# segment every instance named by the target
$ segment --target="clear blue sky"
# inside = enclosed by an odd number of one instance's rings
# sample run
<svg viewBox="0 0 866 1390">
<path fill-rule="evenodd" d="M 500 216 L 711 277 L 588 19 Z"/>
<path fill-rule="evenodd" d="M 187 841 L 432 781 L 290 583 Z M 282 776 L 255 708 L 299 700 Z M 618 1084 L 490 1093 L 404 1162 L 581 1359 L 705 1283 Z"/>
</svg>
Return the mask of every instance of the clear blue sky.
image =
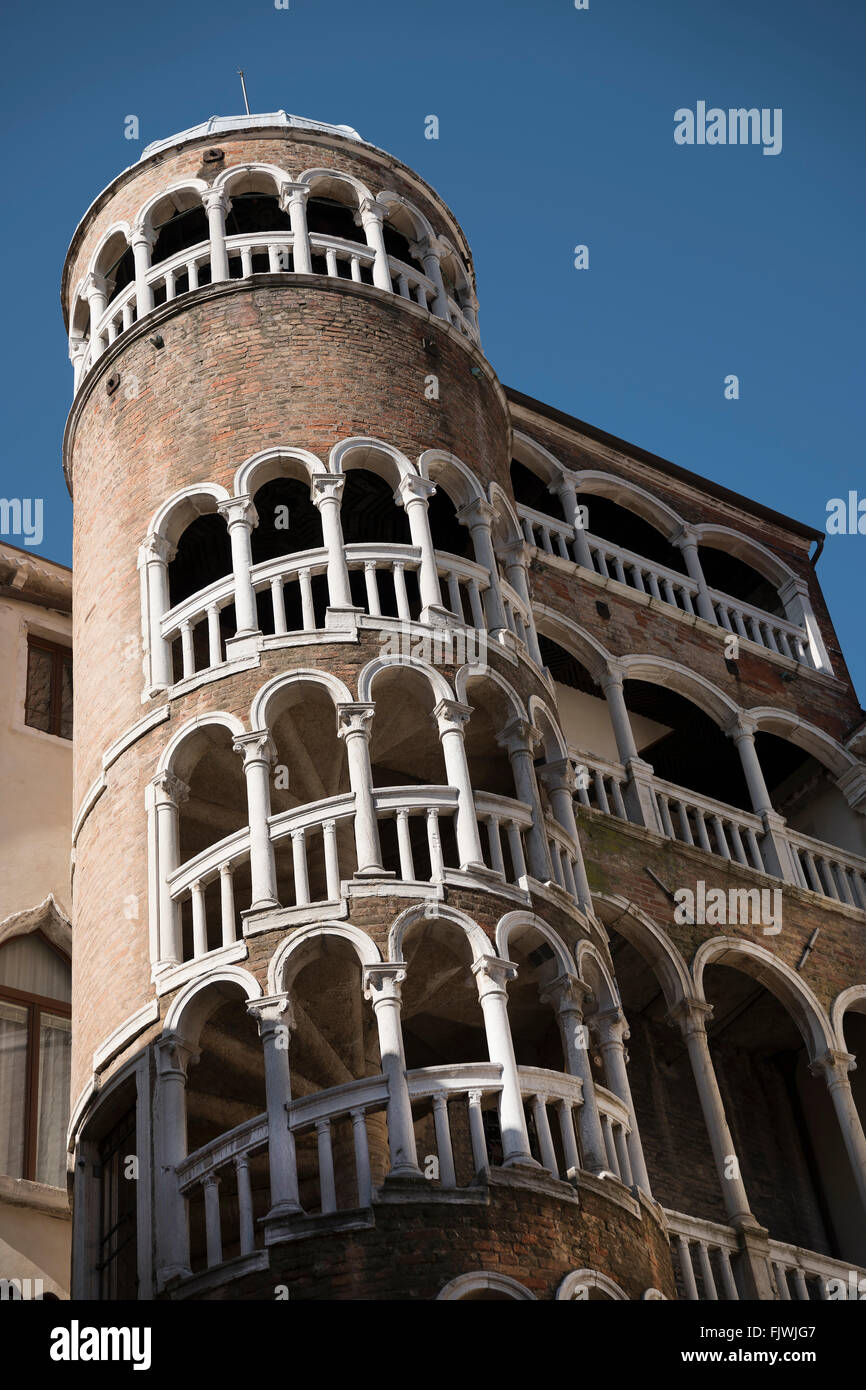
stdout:
<svg viewBox="0 0 866 1390">
<path fill-rule="evenodd" d="M 60 446 L 72 386 L 58 296 L 62 260 L 76 223 L 96 194 L 150 142 L 216 115 L 242 111 L 236 67 L 245 67 L 251 106 L 348 124 L 419 171 L 449 202 L 468 234 L 477 263 L 484 347 L 502 381 L 822 529 L 829 498 L 857 490 L 864 498 L 864 127 L 862 74 L 866 52 L 866 7 L 861 0 L 594 0 L 581 12 L 568 0 L 436 0 L 435 4 L 299 0 L 278 11 L 271 0 L 150 0 L 149 4 L 16 2 L 5 10 L 3 251 L 5 443 L 2 495 L 45 498 L 44 555 L 70 561 L 71 509 L 61 475 Z M 783 108 L 783 149 L 776 158 L 751 147 L 677 147 L 673 141 L 674 111 L 702 100 L 720 107 Z M 862 611 L 866 536 L 829 536 L 818 571 L 861 696 L 866 693 Z M 590 270 L 572 268 L 576 243 L 590 246 Z M 724 400 L 723 378 L 739 375 L 741 399 Z M 124 140 L 124 118 L 139 116 L 141 141 Z M 440 140 L 424 140 L 424 116 L 439 116 Z"/>
</svg>

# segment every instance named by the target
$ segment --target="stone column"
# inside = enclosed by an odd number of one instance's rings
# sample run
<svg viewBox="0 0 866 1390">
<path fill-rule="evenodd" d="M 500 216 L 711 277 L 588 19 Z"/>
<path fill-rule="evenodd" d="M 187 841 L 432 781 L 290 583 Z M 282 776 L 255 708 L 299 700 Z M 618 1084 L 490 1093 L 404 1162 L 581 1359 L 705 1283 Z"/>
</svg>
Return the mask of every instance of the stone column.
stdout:
<svg viewBox="0 0 866 1390">
<path fill-rule="evenodd" d="M 182 946 L 180 905 L 172 896 L 167 879 L 179 866 L 179 805 L 189 797 L 189 787 L 171 772 L 162 772 L 153 781 L 156 820 L 159 906 L 159 959 L 161 963 L 179 963 L 182 958 Z"/>
<path fill-rule="evenodd" d="M 412 545 L 421 551 L 419 578 L 419 587 L 422 606 L 421 622 L 430 622 L 433 617 L 446 621 L 449 615 L 442 602 L 436 559 L 429 523 L 428 498 L 436 492 L 435 484 L 418 475 L 405 475 L 400 482 L 397 492 L 408 517 Z"/>
<path fill-rule="evenodd" d="M 678 1025 L 685 1041 L 702 1111 L 716 1166 L 722 1194 L 730 1224 L 736 1226 L 744 1222 L 757 1224 L 750 1208 L 728 1124 L 712 1061 L 706 1029 L 707 1020 L 712 1014 L 712 1006 L 693 997 L 681 1000 L 670 1012 L 669 1020 Z"/>
<path fill-rule="evenodd" d="M 389 1177 L 423 1178 L 418 1165 L 410 1098 L 407 1080 L 401 1021 L 401 985 L 406 976 L 404 964 L 382 963 L 365 966 L 364 972 L 364 997 L 372 1002 L 378 1028 L 381 1065 L 388 1082 L 387 1126 L 390 1157 Z"/>
<path fill-rule="evenodd" d="M 233 740 L 234 750 L 242 755 L 248 802 L 252 896 L 250 912 L 278 906 L 274 852 L 270 836 L 269 819 L 271 814 L 270 783 L 271 768 L 276 751 L 268 729 L 241 734 Z"/>
<path fill-rule="evenodd" d="M 74 392 L 78 389 L 84 370 L 84 364 L 89 348 L 89 340 L 83 337 L 69 337 L 69 358 L 73 368 L 73 382 Z"/>
<path fill-rule="evenodd" d="M 311 496 L 322 517 L 323 542 L 327 552 L 327 577 L 330 609 L 355 611 L 353 607 L 340 515 L 340 501 L 345 481 L 344 474 L 314 474 L 311 481 Z"/>
<path fill-rule="evenodd" d="M 447 296 L 441 271 L 439 241 L 425 237 L 410 246 L 410 253 L 422 263 L 425 273 L 435 286 L 436 292 L 432 308 L 433 314 L 450 322 L 447 300 Z"/>
<path fill-rule="evenodd" d="M 786 823 L 783 817 L 774 810 L 754 742 L 755 725 L 748 720 L 737 717 L 727 727 L 725 731 L 734 742 L 740 757 L 754 812 L 761 817 L 764 825 L 764 836 L 761 848 L 768 872 L 788 883 L 796 884 L 800 882 L 784 832 Z"/>
<path fill-rule="evenodd" d="M 533 611 L 527 574 L 528 552 L 525 542 L 515 541 L 499 548 L 504 563 L 507 581 L 527 607 L 529 619 L 526 631 L 526 640 L 531 658 L 540 669 L 544 669 L 544 663 L 540 649 Z"/>
<path fill-rule="evenodd" d="M 156 1155 L 155 1190 L 155 1230 L 157 1287 L 162 1289 L 172 1280 L 191 1276 L 187 1203 L 179 1189 L 176 1168 L 187 1155 L 186 1088 L 188 1065 L 198 1060 L 199 1053 L 176 1032 L 158 1036 L 154 1046 L 157 1074 L 154 1147 Z"/>
<path fill-rule="evenodd" d="M 219 512 L 225 518 L 230 539 L 234 582 L 236 637 L 243 638 L 259 634 L 255 595 L 250 574 L 252 563 L 251 536 L 253 528 L 257 525 L 258 517 L 250 497 L 246 495 L 221 501 L 218 505 Z"/>
<path fill-rule="evenodd" d="M 503 1167 L 524 1164 L 539 1168 L 531 1153 L 507 1008 L 506 982 L 517 975 L 517 967 L 512 962 L 486 955 L 473 962 L 472 971 L 475 976 L 483 1015 L 490 1061 L 501 1066 L 501 1086 L 499 1111 L 503 1150 Z"/>
<path fill-rule="evenodd" d="M 282 186 L 280 194 L 280 207 L 289 214 L 293 239 L 293 268 L 295 273 L 304 274 L 312 274 L 311 252 L 306 213 L 307 200 L 310 192 L 310 185 L 287 182 Z"/>
<path fill-rule="evenodd" d="M 779 587 L 779 596 L 783 603 L 788 621 L 804 628 L 806 635 L 806 644 L 817 668 L 828 673 L 832 672 L 832 665 L 811 603 L 807 580 L 792 576 L 784 581 Z"/>
<path fill-rule="evenodd" d="M 207 214 L 209 230 L 211 279 L 212 283 L 230 279 L 229 262 L 226 244 L 226 216 L 231 207 L 231 201 L 222 189 L 211 188 L 203 194 L 202 201 Z"/>
<path fill-rule="evenodd" d="M 458 509 L 456 513 L 458 520 L 470 529 L 476 560 L 488 572 L 490 584 L 484 595 L 484 601 L 487 623 L 491 636 L 497 637 L 500 632 L 507 629 L 507 622 L 499 588 L 499 575 L 492 537 L 492 524 L 496 511 L 485 499 L 477 498 Z"/>
<path fill-rule="evenodd" d="M 439 701 L 432 712 L 432 716 L 436 721 L 444 758 L 449 785 L 457 789 L 458 801 L 455 819 L 457 843 L 461 869 L 470 872 L 484 871 L 485 867 L 478 829 L 473 789 L 469 774 L 464 741 L 464 727 L 472 712 L 471 707 L 452 700 L 444 699 Z"/>
<path fill-rule="evenodd" d="M 697 606 L 699 615 L 714 626 L 719 624 L 710 598 L 707 584 L 701 565 L 696 534 L 687 527 L 683 527 L 676 536 L 672 538 L 672 542 L 683 554 L 688 575 L 697 584 Z"/>
<path fill-rule="evenodd" d="M 136 301 L 136 316 L 139 321 L 154 308 L 154 296 L 153 289 L 147 278 L 151 267 L 151 254 L 153 245 L 156 239 L 156 232 L 151 228 L 137 227 L 132 230 L 130 243 L 133 250 L 135 273 Z"/>
<path fill-rule="evenodd" d="M 639 1133 L 627 1069 L 627 1056 L 624 1044 L 629 1035 L 625 1017 L 620 1009 L 610 1009 L 597 1014 L 592 1018 L 592 1024 L 598 1035 L 600 1050 L 604 1058 L 605 1074 L 611 1089 L 625 1105 L 629 1115 L 631 1130 L 628 1136 L 628 1155 L 635 1185 L 651 1197 L 651 1190 Z"/>
<path fill-rule="evenodd" d="M 97 327 L 108 305 L 108 287 L 105 277 L 100 274 L 91 273 L 86 276 L 83 288 L 83 293 L 89 305 L 89 326 L 91 349 L 91 363 L 95 362 L 102 354 L 106 345 L 102 335 L 97 332 Z"/>
<path fill-rule="evenodd" d="M 507 751 L 512 768 L 517 799 L 530 806 L 532 813 L 531 825 L 525 830 L 529 873 L 538 881 L 544 883 L 554 881 L 546 832 L 544 828 L 533 758 L 533 747 L 540 737 L 539 733 L 531 724 L 519 719 L 514 719 L 497 736 L 497 744 Z"/>
<path fill-rule="evenodd" d="M 289 1059 L 290 1038 L 294 1020 L 288 995 L 282 993 L 247 1002 L 247 1009 L 257 1023 L 263 1047 L 268 1125 L 268 1140 L 271 1207 L 265 1219 L 269 1221 L 300 1212 L 295 1144 L 289 1122 L 292 1098 Z"/>
<path fill-rule="evenodd" d="M 577 499 L 577 487 L 573 478 L 563 476 L 552 490 L 560 499 L 566 519 L 574 532 L 574 552 L 577 563 L 590 570 L 594 570 L 593 563 L 580 506 Z"/>
<path fill-rule="evenodd" d="M 607 703 L 617 745 L 619 759 L 630 776 L 625 788 L 625 795 L 631 819 L 653 830 L 660 830 L 652 787 L 653 768 L 639 756 L 634 738 L 624 694 L 624 669 L 617 663 L 611 662 L 599 678 Z"/>
<path fill-rule="evenodd" d="M 381 289 L 392 291 L 391 273 L 383 233 L 383 224 L 387 210 L 374 199 L 365 198 L 361 201 L 356 217 L 364 231 L 368 246 L 376 252 L 373 267 L 374 284 Z"/>
<path fill-rule="evenodd" d="M 829 1090 L 862 1205 L 866 1210 L 866 1139 L 850 1086 L 849 1072 L 856 1068 L 856 1060 L 853 1055 L 843 1052 L 830 1051 L 809 1067 L 814 1076 L 822 1075 Z"/>
<path fill-rule="evenodd" d="M 149 535 L 140 549 L 138 564 L 144 571 L 145 590 L 147 609 L 146 634 L 149 675 L 149 686 L 153 689 L 168 689 L 174 683 L 171 644 L 161 634 L 161 620 L 170 607 L 170 598 L 168 565 L 174 553 L 174 549 L 166 539 L 156 535 Z"/>
<path fill-rule="evenodd" d="M 357 863 L 356 876 L 382 876 L 385 872 L 382 864 L 369 751 L 370 726 L 375 712 L 375 704 L 353 704 L 337 705 L 337 733 L 346 742 L 350 787 L 354 795 L 354 829 Z"/>
<path fill-rule="evenodd" d="M 576 847 L 574 874 L 579 905 L 584 912 L 593 913 L 592 898 L 586 874 L 574 810 L 575 774 L 570 760 L 566 758 L 545 765 L 539 771 L 538 776 L 547 789 L 554 815 L 557 821 L 573 839 Z"/>
<path fill-rule="evenodd" d="M 582 1103 L 578 1109 L 577 1120 L 583 1167 L 597 1176 L 608 1171 L 606 1151 L 588 1049 L 589 1031 L 583 1017 L 583 1008 L 588 988 L 574 976 L 562 975 L 538 991 L 541 1002 L 551 1004 L 556 1009 L 568 1074 L 579 1077 L 582 1083 Z"/>
</svg>

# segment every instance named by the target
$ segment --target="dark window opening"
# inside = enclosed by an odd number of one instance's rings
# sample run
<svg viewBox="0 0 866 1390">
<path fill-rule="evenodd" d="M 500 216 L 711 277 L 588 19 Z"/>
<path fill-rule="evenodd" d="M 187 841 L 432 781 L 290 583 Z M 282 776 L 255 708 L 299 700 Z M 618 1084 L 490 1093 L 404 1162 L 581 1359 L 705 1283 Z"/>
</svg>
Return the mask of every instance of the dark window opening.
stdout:
<svg viewBox="0 0 866 1390">
<path fill-rule="evenodd" d="M 28 662 L 25 704 L 25 723 L 29 726 L 68 739 L 72 739 L 73 721 L 73 697 L 72 652 L 67 648 L 35 636 L 28 636 Z"/>
<path fill-rule="evenodd" d="M 118 260 L 108 269 L 102 272 L 109 287 L 108 300 L 109 304 L 129 285 L 135 281 L 135 275 L 134 254 L 131 246 L 127 246 Z"/>
<path fill-rule="evenodd" d="M 669 727 L 670 731 L 661 733 L 640 747 L 640 756 L 650 762 L 657 776 L 666 781 L 745 811 L 752 811 L 752 804 L 739 756 L 734 744 L 702 709 L 675 691 L 637 680 L 626 680 L 625 695 L 629 712 Z"/>
<path fill-rule="evenodd" d="M 134 1104 L 118 1121 L 98 1145 L 99 1201 L 100 1218 L 98 1255 L 96 1266 L 99 1299 L 136 1300 L 138 1291 L 137 1260 L 137 1228 L 136 1205 L 137 1183 L 129 1165 L 136 1153 L 136 1120 Z"/>
<path fill-rule="evenodd" d="M 587 530 L 593 535 L 641 557 L 665 566 L 680 573 L 688 573 L 682 552 L 668 541 L 656 528 L 643 518 L 609 498 L 581 493 L 579 500 L 587 508 L 588 516 Z"/>
<path fill-rule="evenodd" d="M 566 651 L 553 640 L 539 633 L 539 644 L 544 665 L 549 669 L 555 682 L 597 698 L 604 698 L 602 690 L 596 683 L 587 669 L 570 653 Z"/>
<path fill-rule="evenodd" d="M 310 497 L 309 485 L 294 478 L 275 478 L 262 486 L 255 494 L 254 501 L 259 520 L 252 534 L 252 555 L 254 564 L 303 551 L 323 548 L 322 518 Z"/>
<path fill-rule="evenodd" d="M 751 566 L 732 554 L 714 547 L 700 546 L 699 553 L 703 572 L 709 587 L 749 604 L 775 616 L 785 617 L 784 607 L 775 586 Z"/>
<path fill-rule="evenodd" d="M 397 259 L 418 271 L 422 274 L 426 274 L 423 264 L 410 252 L 410 242 L 407 237 L 386 221 L 383 225 L 383 238 L 387 254 Z"/>
<path fill-rule="evenodd" d="M 341 518 L 345 543 L 384 543 L 406 545 L 411 544 L 411 534 L 405 510 L 394 501 L 394 487 L 366 469 L 352 469 L 346 475 L 341 504 Z"/>
<path fill-rule="evenodd" d="M 209 240 L 209 230 L 207 217 L 201 205 L 184 211 L 176 212 L 160 226 L 152 251 L 151 262 L 155 265 L 186 249 L 199 245 Z M 207 268 L 201 266 L 200 275 Z"/>
<path fill-rule="evenodd" d="M 545 482 L 530 469 L 516 459 L 512 459 L 510 472 L 513 490 L 516 502 L 550 517 L 565 522 L 565 516 L 560 498 L 549 491 Z"/>
<path fill-rule="evenodd" d="M 320 234 L 366 245 L 366 239 L 363 231 L 354 220 L 354 210 L 344 204 L 329 198 L 318 197 L 309 199 L 307 205 L 307 225 L 309 234 Z"/>
<path fill-rule="evenodd" d="M 469 528 L 465 526 L 458 520 L 454 503 L 440 485 L 428 501 L 428 517 L 434 548 L 439 551 L 474 561 L 476 557 Z"/>
<path fill-rule="evenodd" d="M 214 512 L 198 517 L 188 526 L 181 537 L 176 554 L 169 564 L 170 603 L 172 607 L 219 579 L 232 573 L 231 548 L 227 529 L 223 518 Z"/>
<path fill-rule="evenodd" d="M 254 192 L 231 196 L 231 207 L 226 217 L 226 234 L 230 236 L 237 234 L 251 234 L 276 231 L 291 231 L 291 223 L 288 213 L 280 208 L 278 199 L 274 196 Z"/>
</svg>

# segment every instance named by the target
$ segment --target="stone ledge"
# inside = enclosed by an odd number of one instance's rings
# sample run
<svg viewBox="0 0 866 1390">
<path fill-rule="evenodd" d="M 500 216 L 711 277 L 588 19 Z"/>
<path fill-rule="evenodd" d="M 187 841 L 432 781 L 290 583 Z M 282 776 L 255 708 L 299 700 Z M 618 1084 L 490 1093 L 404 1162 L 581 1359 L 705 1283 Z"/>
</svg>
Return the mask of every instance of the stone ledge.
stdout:
<svg viewBox="0 0 866 1390">
<path fill-rule="evenodd" d="M 71 1221 L 71 1211 L 66 1190 L 39 1182 L 0 1175 L 0 1206 L 5 1205 L 28 1208 L 39 1211 L 47 1216 L 65 1221 Z"/>
</svg>

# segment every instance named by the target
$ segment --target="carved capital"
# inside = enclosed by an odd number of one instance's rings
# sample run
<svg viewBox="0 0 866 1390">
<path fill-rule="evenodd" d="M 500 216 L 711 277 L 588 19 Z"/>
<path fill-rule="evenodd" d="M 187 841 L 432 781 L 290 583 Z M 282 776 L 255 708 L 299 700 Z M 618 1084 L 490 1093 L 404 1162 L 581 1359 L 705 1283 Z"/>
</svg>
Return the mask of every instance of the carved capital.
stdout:
<svg viewBox="0 0 866 1390">
<path fill-rule="evenodd" d="M 460 507 L 456 512 L 457 519 L 471 529 L 477 526 L 482 526 L 489 530 L 496 515 L 494 507 L 484 498 L 475 498 Z"/>
<path fill-rule="evenodd" d="M 516 977 L 518 969 L 515 963 L 498 957 L 485 955 L 474 962 L 471 969 L 476 981 L 479 997 L 482 1000 L 489 995 L 499 994 L 505 997 L 508 982 Z"/>
<path fill-rule="evenodd" d="M 161 804 L 169 804 L 177 807 L 189 798 L 190 787 L 173 773 L 167 770 L 158 774 L 153 780 L 152 784 L 155 790 L 155 798 L 157 806 Z"/>
<path fill-rule="evenodd" d="M 666 1020 L 670 1025 L 679 1027 L 683 1037 L 706 1035 L 706 1026 L 713 1013 L 713 1006 L 705 1001 L 691 997 L 682 999 L 676 1003 L 666 1016 Z"/>
<path fill-rule="evenodd" d="M 233 749 L 243 756 L 245 771 L 248 766 L 263 762 L 270 766 L 276 756 L 276 749 L 269 730 L 265 729 L 248 732 L 237 736 L 233 740 Z"/>
<path fill-rule="evenodd" d="M 316 473 L 311 476 L 311 499 L 318 508 L 325 502 L 335 502 L 339 503 L 345 483 L 345 474 Z"/>
<path fill-rule="evenodd" d="M 497 744 L 505 749 L 509 755 L 517 753 L 528 753 L 531 757 L 533 748 L 539 741 L 541 737 L 540 732 L 528 721 L 517 718 L 506 725 L 496 737 Z"/>
<path fill-rule="evenodd" d="M 363 983 L 364 998 L 373 1003 L 374 1010 L 378 1004 L 391 1001 L 401 1002 L 401 986 L 406 977 L 406 966 L 404 962 L 382 962 L 364 966 Z"/>
<path fill-rule="evenodd" d="M 560 1014 L 576 1013 L 582 1016 L 583 1009 L 587 999 L 592 992 L 589 986 L 574 975 L 562 974 L 539 990 L 539 1001 L 552 1004 Z"/>
<path fill-rule="evenodd" d="M 162 1033 L 155 1041 L 154 1049 L 159 1080 L 178 1079 L 185 1083 L 189 1066 L 199 1060 L 200 1053 L 183 1036 L 175 1032 Z"/>
<path fill-rule="evenodd" d="M 247 1001 L 247 1011 L 255 1020 L 258 1026 L 260 1037 L 265 1041 L 270 1040 L 279 1028 L 291 1030 L 295 1028 L 295 1022 L 290 997 L 286 992 Z"/>
<path fill-rule="evenodd" d="M 437 703 L 432 712 L 432 717 L 436 721 L 440 735 L 450 731 L 457 730 L 462 734 L 464 726 L 468 721 L 473 711 L 473 707 L 451 699 L 442 699 Z"/>
<path fill-rule="evenodd" d="M 337 705 L 336 709 L 337 717 L 337 732 L 339 737 L 345 738 L 362 734 L 365 739 L 369 738 L 371 723 L 375 713 L 375 704 L 350 703 Z"/>
<path fill-rule="evenodd" d="M 248 494 L 237 497 L 232 497 L 218 502 L 217 509 L 226 521 L 228 529 L 241 525 L 251 530 L 258 524 L 258 515 L 251 498 Z"/>
<path fill-rule="evenodd" d="M 395 492 L 395 497 L 404 507 L 416 499 L 426 502 L 436 491 L 436 484 L 430 480 L 417 474 L 406 474 L 401 479 Z"/>
</svg>

